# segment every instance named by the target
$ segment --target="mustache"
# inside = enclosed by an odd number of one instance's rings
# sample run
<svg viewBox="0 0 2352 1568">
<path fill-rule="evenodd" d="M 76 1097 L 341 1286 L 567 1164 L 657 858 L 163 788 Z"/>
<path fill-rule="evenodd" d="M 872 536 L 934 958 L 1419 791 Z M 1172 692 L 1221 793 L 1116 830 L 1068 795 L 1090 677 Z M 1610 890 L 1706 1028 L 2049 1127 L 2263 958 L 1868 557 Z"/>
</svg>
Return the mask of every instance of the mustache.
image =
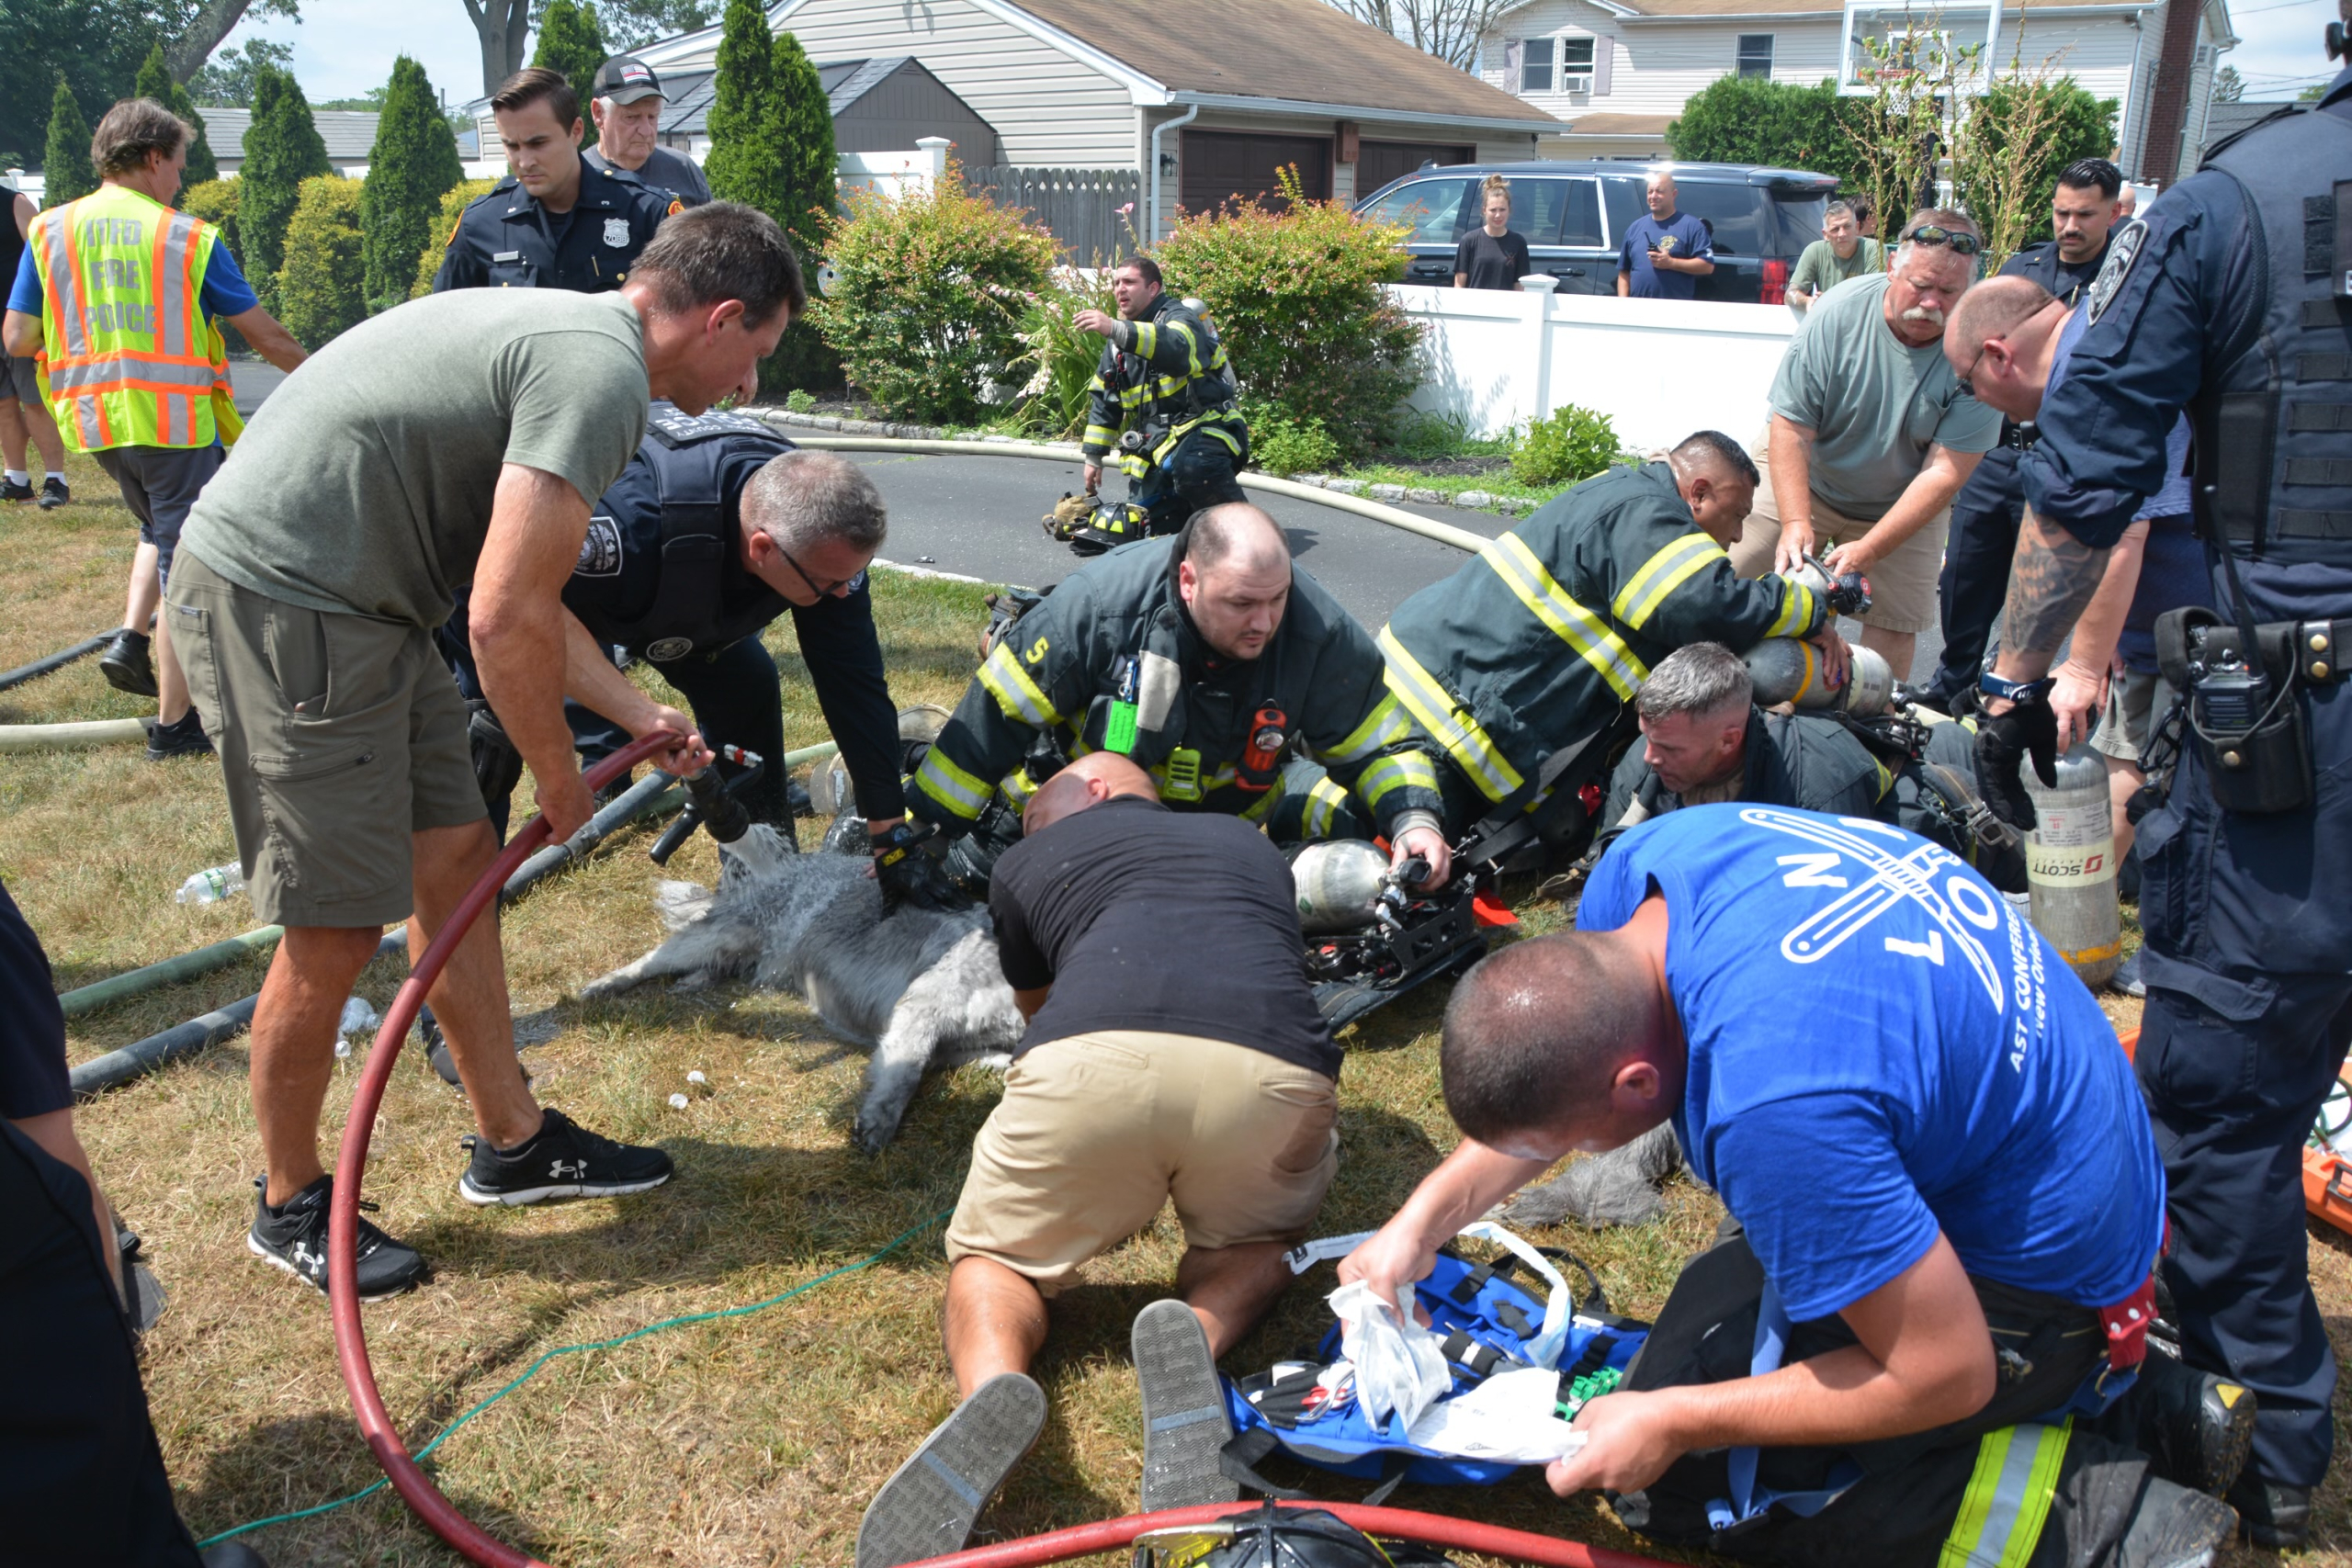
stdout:
<svg viewBox="0 0 2352 1568">
<path fill-rule="evenodd" d="M 1939 310 L 1925 306 L 1915 306 L 1901 312 L 1901 320 L 1917 321 L 1939 327 L 1945 325 L 1945 314 Z"/>
</svg>

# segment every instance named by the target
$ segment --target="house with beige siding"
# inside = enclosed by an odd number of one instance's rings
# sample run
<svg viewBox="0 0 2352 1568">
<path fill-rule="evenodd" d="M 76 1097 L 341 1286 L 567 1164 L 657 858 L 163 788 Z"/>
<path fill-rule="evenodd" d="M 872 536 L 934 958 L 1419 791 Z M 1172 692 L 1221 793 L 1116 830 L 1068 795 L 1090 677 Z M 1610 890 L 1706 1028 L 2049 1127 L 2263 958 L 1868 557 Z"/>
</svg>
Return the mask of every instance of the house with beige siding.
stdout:
<svg viewBox="0 0 2352 1568">
<path fill-rule="evenodd" d="M 967 164 L 1136 172 L 1163 229 L 1175 209 L 1205 210 L 1234 196 L 1278 197 L 1274 171 L 1295 166 L 1306 195 L 1347 201 L 1424 164 L 1528 159 L 1560 125 L 1542 105 L 1440 62 L 1316 0 L 784 0 L 769 13 L 773 28 L 793 33 L 813 62 L 908 57 L 993 131 L 994 159 L 960 144 L 956 154 Z M 712 28 L 636 51 L 665 78 L 714 70 L 719 34 Z"/>
<path fill-rule="evenodd" d="M 1852 76 L 1857 8 L 1822 5 L 1822 0 L 1527 0 L 1504 13 L 1482 42 L 1478 72 L 1484 80 L 1566 121 L 1566 136 L 1546 141 L 1544 155 L 1576 158 L 1663 155 L 1665 129 L 1692 94 L 1734 73 L 1805 85 Z M 2165 185 L 2196 168 L 2220 53 L 2235 44 L 2225 0 L 2035 0 L 2002 6 L 1992 54 L 2003 69 L 2070 75 L 2088 92 L 2119 103 L 2118 160 L 2128 178 Z M 1970 16 L 1981 39 L 1990 7 L 1979 4 Z M 1935 25 L 1962 26 L 1962 8 L 1955 4 Z M 1935 0 L 1919 0 L 1913 9 L 1923 19 L 1937 17 Z"/>
</svg>

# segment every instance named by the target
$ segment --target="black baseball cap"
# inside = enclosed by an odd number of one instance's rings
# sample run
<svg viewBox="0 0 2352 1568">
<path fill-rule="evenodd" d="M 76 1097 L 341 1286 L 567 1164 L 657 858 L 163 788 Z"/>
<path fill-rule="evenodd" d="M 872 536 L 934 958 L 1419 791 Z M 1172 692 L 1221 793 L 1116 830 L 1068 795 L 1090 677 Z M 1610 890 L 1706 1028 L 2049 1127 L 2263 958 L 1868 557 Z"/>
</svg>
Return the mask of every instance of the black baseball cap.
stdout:
<svg viewBox="0 0 2352 1568">
<path fill-rule="evenodd" d="M 663 90 L 652 69 L 637 58 L 624 55 L 607 59 L 598 69 L 593 81 L 591 96 L 607 98 L 617 104 L 630 104 L 650 96 L 664 96 Z"/>
</svg>

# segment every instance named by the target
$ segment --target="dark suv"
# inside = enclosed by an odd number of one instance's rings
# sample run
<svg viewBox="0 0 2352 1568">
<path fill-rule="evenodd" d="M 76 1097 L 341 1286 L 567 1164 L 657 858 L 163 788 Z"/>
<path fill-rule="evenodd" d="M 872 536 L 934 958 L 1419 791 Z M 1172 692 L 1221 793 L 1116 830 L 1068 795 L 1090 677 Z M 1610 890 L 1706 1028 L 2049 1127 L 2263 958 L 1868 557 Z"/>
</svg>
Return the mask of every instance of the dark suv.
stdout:
<svg viewBox="0 0 2352 1568">
<path fill-rule="evenodd" d="M 1652 168 L 1668 169 L 1676 176 L 1679 209 L 1699 217 L 1712 234 L 1715 271 L 1697 280 L 1697 299 L 1782 304 L 1790 275 L 1805 245 L 1821 237 L 1824 210 L 1838 185 L 1834 177 L 1807 172 L 1750 165 L 1711 164 L 1649 164 L 1618 161 L 1539 161 L 1425 167 L 1387 185 L 1356 205 L 1357 212 L 1408 226 L 1407 282 L 1450 285 L 1457 244 L 1482 221 L 1480 182 L 1489 174 L 1500 174 L 1511 183 L 1512 227 L 1528 240 L 1533 269 L 1558 277 L 1560 293 L 1613 294 L 1619 246 L 1629 225 L 1645 213 L 1645 177 Z"/>
</svg>

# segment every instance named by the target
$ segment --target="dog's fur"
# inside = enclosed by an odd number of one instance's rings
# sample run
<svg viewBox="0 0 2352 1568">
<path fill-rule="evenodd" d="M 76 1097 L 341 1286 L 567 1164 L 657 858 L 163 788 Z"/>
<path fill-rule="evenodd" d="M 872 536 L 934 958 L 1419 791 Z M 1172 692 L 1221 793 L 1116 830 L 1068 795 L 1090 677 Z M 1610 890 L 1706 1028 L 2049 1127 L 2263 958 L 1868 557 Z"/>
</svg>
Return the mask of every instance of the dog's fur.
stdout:
<svg viewBox="0 0 2352 1568">
<path fill-rule="evenodd" d="M 976 908 L 945 913 L 904 906 L 886 920 L 865 852 L 774 855 L 775 869 L 754 872 L 729 856 L 717 894 L 689 882 L 659 882 L 655 897 L 662 920 L 674 934 L 652 952 L 583 987 L 582 998 L 613 995 L 655 977 L 684 976 L 688 987 L 732 976 L 798 994 L 813 1006 L 829 1030 L 873 1052 L 853 1131 L 858 1147 L 874 1154 L 890 1143 L 927 1066 L 973 1063 L 1002 1069 L 1025 1026 L 1002 972 L 986 912 Z"/>
</svg>

